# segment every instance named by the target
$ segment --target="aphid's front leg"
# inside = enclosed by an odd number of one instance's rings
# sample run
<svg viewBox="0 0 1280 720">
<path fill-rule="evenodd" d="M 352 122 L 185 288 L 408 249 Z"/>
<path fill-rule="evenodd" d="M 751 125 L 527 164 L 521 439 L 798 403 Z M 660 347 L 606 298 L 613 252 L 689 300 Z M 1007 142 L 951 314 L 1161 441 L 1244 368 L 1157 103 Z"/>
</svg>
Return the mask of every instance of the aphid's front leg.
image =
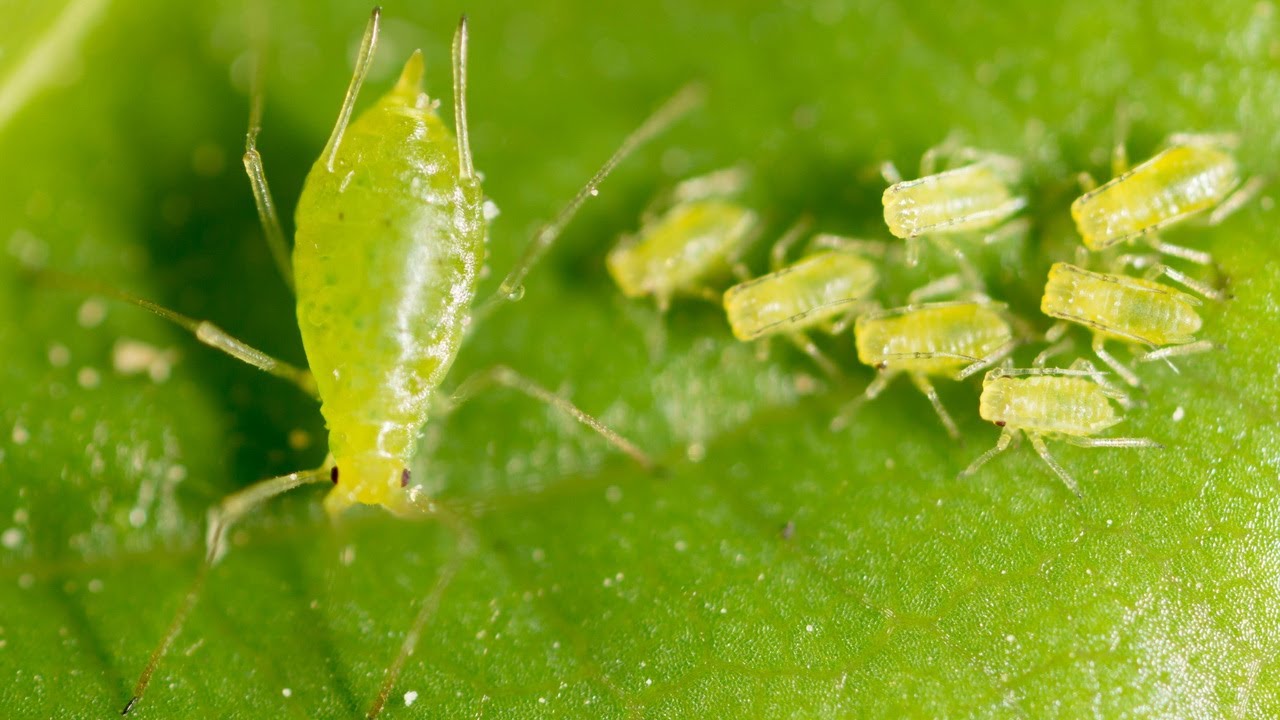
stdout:
<svg viewBox="0 0 1280 720">
<path fill-rule="evenodd" d="M 793 344 L 812 359 L 824 373 L 833 378 L 840 378 L 840 373 L 837 367 L 817 346 L 812 339 L 803 333 L 791 333 L 786 336 Z"/>
<path fill-rule="evenodd" d="M 829 426 L 832 431 L 838 431 L 848 426 L 854 416 L 864 403 L 875 398 L 884 391 L 897 375 L 899 371 L 882 369 L 877 371 L 877 375 L 860 396 L 855 398 L 845 405 L 832 421 Z"/>
<path fill-rule="evenodd" d="M 987 356 L 963 368 L 955 377 L 959 380 L 963 380 L 977 373 L 994 366 L 1009 357 L 1018 345 L 1018 339 L 1011 339 L 994 350 Z"/>
<path fill-rule="evenodd" d="M 1107 351 L 1105 347 L 1106 339 L 1101 335 L 1095 333 L 1092 343 L 1092 348 L 1094 352 L 1100 359 L 1117 373 L 1128 385 L 1136 387 L 1140 385 L 1140 380 L 1134 371 L 1125 365 Z"/>
<path fill-rule="evenodd" d="M 1212 256 L 1206 252 L 1163 242 L 1157 232 L 1149 232 L 1143 238 L 1144 242 L 1161 254 L 1177 257 L 1199 265 L 1210 266 L 1214 264 Z"/>
<path fill-rule="evenodd" d="M 1018 434 L 1018 431 L 1009 427 L 1005 427 L 1002 431 L 995 446 L 985 452 L 977 458 L 967 467 L 959 473 L 959 478 L 963 478 L 968 477 L 974 474 L 984 465 L 996 455 L 1003 452 L 1008 449 L 1010 445 Z"/>
<path fill-rule="evenodd" d="M 1230 299 L 1230 293 L 1216 289 L 1185 274 L 1161 263 L 1155 263 L 1144 274 L 1145 278 L 1154 280 L 1161 276 L 1167 277 L 1171 280 L 1209 299 L 1220 301 Z"/>
<path fill-rule="evenodd" d="M 942 404 L 936 390 L 927 377 L 922 373 L 913 372 L 908 374 L 913 383 L 928 399 L 945 427 L 949 435 L 954 439 L 959 439 L 960 433 L 956 424 Z"/>
<path fill-rule="evenodd" d="M 560 411 L 596 432 L 617 449 L 626 454 L 646 470 L 652 470 L 655 466 L 654 461 L 638 447 L 595 417 L 582 410 L 572 403 L 508 367 L 500 365 L 475 373 L 458 385 L 451 397 L 450 404 L 454 409 L 483 390 L 495 385 L 507 387 L 519 391 Z"/>
<path fill-rule="evenodd" d="M 1192 343 L 1167 347 L 1151 351 L 1136 357 L 1135 361 L 1141 363 L 1156 361 L 1214 350 L 1217 346 L 1209 340 L 1203 340 Z"/>
<path fill-rule="evenodd" d="M 909 305 L 917 305 L 931 298 L 957 293 L 965 287 L 965 281 L 959 273 L 952 273 L 931 281 L 911 291 L 907 297 Z"/>
<path fill-rule="evenodd" d="M 1127 410 L 1134 408 L 1134 403 L 1128 394 L 1109 380 L 1106 374 L 1102 372 L 1091 362 L 1084 358 L 1076 358 L 1068 368 L 1068 372 L 1082 372 L 1089 375 L 1107 397 L 1115 400 Z"/>
<path fill-rule="evenodd" d="M 894 185 L 903 182 L 903 177 L 892 161 L 885 161 L 879 166 L 880 173 L 883 179 L 890 185 Z"/>
<path fill-rule="evenodd" d="M 1052 457 L 1042 437 L 1035 433 L 1027 433 L 1033 447 L 1043 460 L 1064 483 L 1072 493 L 1079 497 L 1081 496 L 1077 483 L 1069 473 Z"/>
<path fill-rule="evenodd" d="M 316 469 L 263 480 L 228 496 L 207 512 L 206 553 L 191 587 L 183 599 L 162 639 L 152 652 L 146 665 L 135 684 L 132 696 L 120 714 L 125 715 L 134 709 L 144 694 L 157 667 L 179 634 L 201 595 L 210 570 L 226 553 L 226 536 L 231 527 L 244 516 L 270 499 L 304 485 L 330 481 L 332 472 L 328 460 L 326 465 Z"/>
<path fill-rule="evenodd" d="M 1050 344 L 1033 359 L 1032 366 L 1038 368 L 1046 367 L 1048 359 L 1055 357 L 1072 348 L 1074 341 L 1068 337 L 1064 337 L 1069 328 L 1067 322 L 1059 320 L 1044 335 L 1044 340 Z"/>
</svg>

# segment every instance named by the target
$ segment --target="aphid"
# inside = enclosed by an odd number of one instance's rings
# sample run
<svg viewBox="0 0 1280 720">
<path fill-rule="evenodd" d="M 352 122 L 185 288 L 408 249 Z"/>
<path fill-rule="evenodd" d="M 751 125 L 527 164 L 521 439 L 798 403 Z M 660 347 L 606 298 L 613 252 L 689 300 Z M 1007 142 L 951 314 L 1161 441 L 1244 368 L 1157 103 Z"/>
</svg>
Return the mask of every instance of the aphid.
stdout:
<svg viewBox="0 0 1280 720">
<path fill-rule="evenodd" d="M 666 311 L 675 296 L 693 296 L 719 302 L 721 294 L 712 288 L 715 284 L 731 276 L 738 259 L 754 238 L 759 226 L 758 214 L 736 201 L 745 184 L 745 174 L 741 169 L 732 168 L 681 182 L 667 198 L 661 198 L 646 214 L 636 235 L 623 237 L 606 257 L 608 271 L 625 296 L 634 298 L 652 295 L 661 310 Z"/>
<path fill-rule="evenodd" d="M 1203 265 L 1212 264 L 1209 253 L 1164 243 L 1156 231 L 1209 210 L 1208 223 L 1215 226 L 1241 207 L 1261 189 L 1264 181 L 1258 176 L 1242 184 L 1237 162 L 1229 151 L 1236 143 L 1234 136 L 1184 135 L 1170 136 L 1163 151 L 1129 170 L 1122 140 L 1117 144 L 1113 157 L 1113 179 L 1097 188 L 1088 176 L 1081 177 L 1087 191 L 1072 203 L 1071 213 L 1086 248 L 1092 251 L 1101 251 L 1121 243 L 1130 243 L 1140 239 L 1158 252 Z"/>
<path fill-rule="evenodd" d="M 1139 363 L 1206 351 L 1214 347 L 1210 341 L 1196 341 L 1194 335 L 1201 327 L 1201 320 L 1196 310 L 1199 301 L 1194 297 L 1154 281 L 1121 275 L 1091 272 L 1070 264 L 1059 262 L 1051 266 L 1041 305 L 1042 312 L 1051 317 L 1085 326 L 1093 333 L 1093 349 L 1099 358 L 1131 385 L 1138 386 L 1139 380 L 1135 373 L 1106 350 L 1105 342 L 1113 340 L 1146 347 L 1149 351 L 1135 358 Z M 1066 329 L 1065 323 L 1059 323 L 1046 335 L 1049 340 L 1056 340 Z"/>
<path fill-rule="evenodd" d="M 877 397 L 899 373 L 905 373 L 929 400 L 951 436 L 958 439 L 960 433 L 954 421 L 944 408 L 929 378 L 933 376 L 961 380 L 1001 361 L 1012 352 L 1016 344 L 1014 332 L 1005 316 L 1003 304 L 988 301 L 960 301 L 917 305 L 870 313 L 859 317 L 854 325 L 858 360 L 880 371 L 862 395 L 835 422 L 840 426 L 860 403 Z"/>
<path fill-rule="evenodd" d="M 918 261 L 920 238 L 927 238 L 956 258 L 962 273 L 975 290 L 983 287 L 977 272 L 952 238 L 962 235 L 983 234 L 990 243 L 1022 229 L 1023 223 L 1003 224 L 1027 205 L 1027 199 L 1015 190 L 1022 177 L 1021 163 L 1014 158 L 993 153 L 955 147 L 949 142 L 925 152 L 921 165 L 921 178 L 905 181 L 891 162 L 882 165 L 882 174 L 890 185 L 882 195 L 885 222 L 893 236 L 907 240 L 907 263 L 914 266 Z M 938 173 L 940 158 L 967 163 Z"/>
<path fill-rule="evenodd" d="M 261 481 L 233 494 L 210 510 L 206 556 L 196 581 L 146 667 L 124 712 L 133 709 L 197 600 L 208 572 L 225 551 L 227 530 L 255 507 L 288 490 L 310 483 L 333 483 L 324 506 L 335 517 L 354 504 L 379 505 L 398 515 L 432 516 L 449 523 L 451 514 L 410 486 L 409 466 L 429 411 L 441 408 L 438 393 L 466 333 L 488 234 L 484 198 L 469 148 L 465 109 L 467 28 L 464 17 L 453 41 L 454 129 L 450 130 L 436 113 L 436 104 L 422 91 L 423 61 L 420 51 L 410 56 L 395 87 L 351 123 L 350 116 L 376 46 L 380 12 L 375 9 L 365 32 L 356 68 L 333 133 L 306 179 L 297 207 L 295 243 L 291 266 L 255 143 L 261 107 L 255 92 L 244 158 L 265 228 L 286 277 L 296 285 L 298 322 L 312 374 L 281 362 L 242 343 L 216 327 L 114 292 L 192 330 L 199 340 L 259 368 L 290 380 L 318 397 L 329 431 L 329 456 L 321 467 Z M 606 174 L 629 151 L 687 111 L 696 98 L 688 91 L 679 94 L 638 128 L 551 224 L 534 237 L 523 259 L 509 274 L 498 299 L 512 296 L 533 263 Z M 467 379 L 443 405 L 452 408 L 485 386 L 504 385 L 546 402 L 592 428 L 645 467 L 650 461 L 637 447 L 567 401 L 505 367 L 496 367 Z M 368 714 L 378 715 L 421 630 L 429 604 L 423 607 Z M 453 571 L 443 567 L 438 583 L 446 583 Z"/>
<path fill-rule="evenodd" d="M 961 473 L 960 477 L 970 476 L 994 456 L 1004 451 L 1023 434 L 1029 438 L 1034 449 L 1072 492 L 1079 496 L 1078 485 L 1069 473 L 1051 456 L 1045 443 L 1045 437 L 1059 438 L 1080 447 L 1163 447 L 1157 442 L 1143 438 L 1104 438 L 1092 437 L 1123 421 L 1110 403 L 1111 399 L 1120 399 L 1119 394 L 1099 380 L 1100 373 L 1086 361 L 1079 360 L 1068 369 L 1053 368 L 995 369 L 988 372 L 984 380 L 979 412 L 981 417 L 1003 428 L 996 445 L 979 457 Z"/>
<path fill-rule="evenodd" d="M 823 354 L 806 333 L 812 330 L 823 330 L 833 335 L 842 332 L 868 304 L 868 299 L 880 279 L 877 265 L 858 253 L 878 247 L 873 244 L 828 234 L 818 234 L 810 242 L 810 254 L 789 265 L 784 265 L 787 251 L 803 233 L 805 226 L 801 224 L 793 228 L 776 243 L 771 254 L 771 273 L 732 286 L 723 294 L 723 305 L 734 336 L 743 341 L 761 340 L 780 335 L 786 338 L 811 357 L 827 374 L 838 374 L 835 365 Z"/>
</svg>

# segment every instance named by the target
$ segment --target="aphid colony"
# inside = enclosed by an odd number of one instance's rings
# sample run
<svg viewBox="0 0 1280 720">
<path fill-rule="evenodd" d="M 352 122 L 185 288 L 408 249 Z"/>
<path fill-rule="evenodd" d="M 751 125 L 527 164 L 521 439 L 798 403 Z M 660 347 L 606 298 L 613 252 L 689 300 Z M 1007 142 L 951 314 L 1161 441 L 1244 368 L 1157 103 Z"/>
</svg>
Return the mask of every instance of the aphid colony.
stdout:
<svg viewBox="0 0 1280 720">
<path fill-rule="evenodd" d="M 1049 271 L 1041 304 L 1042 314 L 1057 321 L 1040 337 L 1050 345 L 1026 368 L 1011 367 L 1016 346 L 1038 339 L 1029 326 L 987 295 L 981 276 L 963 251 L 964 242 L 998 242 L 1024 232 L 1028 223 L 1016 215 L 1029 204 L 1021 189 L 1023 170 L 1016 158 L 964 148 L 950 142 L 924 153 L 920 178 L 904 181 L 891 163 L 885 163 L 884 219 L 892 236 L 904 240 L 906 265 L 915 266 L 924 240 L 954 259 L 958 271 L 911 292 L 906 306 L 884 309 L 874 298 L 889 243 L 815 234 L 797 260 L 785 259 L 808 230 L 807 220 L 794 225 L 772 248 L 768 273 L 751 279 L 739 260 L 760 229 L 757 214 L 736 201 L 744 181 L 741 168 L 683 182 L 661 203 L 662 214 L 647 213 L 638 231 L 609 254 L 608 269 L 628 297 L 653 295 L 663 311 L 677 295 L 705 298 L 723 305 L 733 335 L 739 340 L 765 341 L 777 335 L 795 344 L 827 374 L 839 376 L 838 365 L 817 347 L 809 332 L 840 333 L 852 324 L 858 361 L 877 370 L 874 380 L 832 423 L 838 430 L 861 403 L 876 398 L 898 375 L 905 375 L 927 399 L 953 439 L 961 433 L 935 391 L 934 379 L 961 381 L 985 370 L 978 415 L 1003 429 L 997 444 L 960 473 L 966 477 L 1025 435 L 1037 453 L 1071 491 L 1080 494 L 1076 481 L 1048 452 L 1046 437 L 1085 447 L 1161 447 L 1150 439 L 1099 436 L 1124 419 L 1112 403 L 1131 409 L 1130 399 L 1096 366 L 1082 357 L 1065 368 L 1047 366 L 1050 358 L 1070 348 L 1069 327 L 1077 324 L 1090 332 L 1095 356 L 1127 385 L 1140 386 L 1138 373 L 1108 350 L 1107 342 L 1127 344 L 1139 364 L 1210 350 L 1213 343 L 1195 338 L 1201 327 L 1198 298 L 1157 280 L 1164 277 L 1211 299 L 1225 299 L 1225 294 L 1162 263 L 1162 255 L 1209 266 L 1208 253 L 1164 243 L 1158 231 L 1208 212 L 1207 221 L 1216 225 L 1260 190 L 1261 178 L 1242 182 L 1228 136 L 1177 135 L 1152 159 L 1128 169 L 1122 142 L 1113 152 L 1113 179 L 1100 186 L 1082 174 L 1083 193 L 1070 208 L 1081 239 L 1075 264 L 1057 261 Z M 1120 254 L 1117 249 L 1142 243 L 1150 254 Z M 712 289 L 733 274 L 740 281 L 721 293 Z M 1129 268 L 1145 269 L 1142 278 L 1125 274 Z M 929 297 L 955 295 L 942 302 L 922 302 Z"/>
</svg>

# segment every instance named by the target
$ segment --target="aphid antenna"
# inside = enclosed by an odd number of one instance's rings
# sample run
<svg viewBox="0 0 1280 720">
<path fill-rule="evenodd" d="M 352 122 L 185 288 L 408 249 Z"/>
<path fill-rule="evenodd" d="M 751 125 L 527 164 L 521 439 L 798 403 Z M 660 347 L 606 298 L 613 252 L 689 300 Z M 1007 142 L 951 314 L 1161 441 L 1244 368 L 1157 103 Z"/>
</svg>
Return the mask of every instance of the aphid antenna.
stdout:
<svg viewBox="0 0 1280 720">
<path fill-rule="evenodd" d="M 956 380 L 964 380 L 1005 360 L 1016 348 L 1019 342 L 1014 338 L 998 348 L 987 357 L 976 361 L 959 372 L 956 376 Z"/>
<path fill-rule="evenodd" d="M 987 375 L 988 380 L 1003 377 L 1052 376 L 1073 377 L 1088 377 L 1095 378 L 1099 376 L 1105 377 L 1108 373 L 1095 369 L 1057 368 L 1035 367 L 1031 368 L 994 368 Z"/>
<path fill-rule="evenodd" d="M 360 45 L 353 75 L 345 95 L 338 119 L 321 155 L 329 172 L 334 171 L 334 161 L 352 114 L 361 87 L 366 77 L 375 52 L 380 28 L 381 7 L 374 7 Z"/>
<path fill-rule="evenodd" d="M 468 25 L 467 16 L 462 14 L 452 43 L 453 91 L 455 118 L 455 135 L 458 148 L 460 174 L 466 178 L 475 178 L 475 173 L 470 146 L 467 119 L 467 69 Z"/>
<path fill-rule="evenodd" d="M 243 162 L 253 193 L 258 214 L 271 255 L 290 292 L 296 293 L 296 289 L 289 247 L 267 179 L 261 156 L 257 148 L 257 139 L 261 131 L 264 99 L 265 67 L 263 60 L 267 44 L 266 35 L 267 13 L 261 9 L 261 4 L 254 3 L 250 21 L 253 48 L 250 75 L 250 95 L 248 128 L 246 134 Z"/>
<path fill-rule="evenodd" d="M 503 281 L 497 291 L 478 306 L 473 313 L 472 328 L 503 302 L 516 300 L 521 297 L 523 280 L 588 199 L 598 195 L 598 187 L 614 168 L 641 145 L 667 128 L 702 102 L 705 91 L 700 83 L 692 83 L 685 86 L 663 104 L 623 141 L 614 153 L 556 216 L 553 220 L 537 231 L 526 247 L 521 257 Z"/>
</svg>

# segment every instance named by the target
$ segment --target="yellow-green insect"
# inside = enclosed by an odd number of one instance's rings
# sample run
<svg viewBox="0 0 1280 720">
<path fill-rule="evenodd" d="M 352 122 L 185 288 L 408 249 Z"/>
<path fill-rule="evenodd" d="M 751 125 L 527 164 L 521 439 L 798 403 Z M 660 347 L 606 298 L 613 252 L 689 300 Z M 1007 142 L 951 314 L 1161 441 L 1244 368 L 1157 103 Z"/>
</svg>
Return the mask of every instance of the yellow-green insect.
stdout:
<svg viewBox="0 0 1280 720">
<path fill-rule="evenodd" d="M 1208 211 L 1209 224 L 1219 223 L 1242 206 L 1262 188 L 1263 178 L 1253 178 L 1242 184 L 1239 167 L 1230 150 L 1237 142 L 1232 135 L 1172 135 L 1164 150 L 1129 170 L 1122 139 L 1113 153 L 1113 179 L 1097 188 L 1087 175 L 1081 180 L 1088 190 L 1071 204 L 1071 213 L 1084 244 L 1089 250 L 1100 251 L 1119 244 L 1141 240 L 1159 252 L 1204 265 L 1213 262 L 1208 253 L 1164 243 L 1156 231 Z"/>
<path fill-rule="evenodd" d="M 736 201 L 745 185 L 745 174 L 741 169 L 732 168 L 682 182 L 666 198 L 660 198 L 646 214 L 636 235 L 623 237 L 605 258 L 609 273 L 627 298 L 653 296 L 661 310 L 668 310 L 672 299 L 679 296 L 694 296 L 718 302 L 721 296 L 713 286 L 731 276 L 735 265 L 758 231 L 759 219 L 757 213 Z"/>
<path fill-rule="evenodd" d="M 1025 433 L 1036 452 L 1073 493 L 1079 495 L 1078 485 L 1069 473 L 1051 456 L 1045 443 L 1045 437 L 1058 438 L 1080 447 L 1163 447 L 1157 442 L 1143 438 L 1104 438 L 1092 437 L 1123 421 L 1109 401 L 1123 397 L 1100 380 L 1100 373 L 1086 361 L 1080 360 L 1067 369 L 1051 368 L 993 369 L 984 378 L 979 411 L 981 417 L 1003 428 L 996 445 L 971 463 L 959 476 L 970 476 L 994 456 L 1004 451 Z"/>
<path fill-rule="evenodd" d="M 774 336 L 784 336 L 807 354 L 825 371 L 833 375 L 837 373 L 835 365 L 823 354 L 806 333 L 812 330 L 822 330 L 834 335 L 843 331 L 868 304 L 869 299 L 879 280 L 878 265 L 859 253 L 881 250 L 876 244 L 828 234 L 819 234 L 811 240 L 807 257 L 785 266 L 786 251 L 802 236 L 803 226 L 797 226 L 781 238 L 771 252 L 771 273 L 732 286 L 723 294 L 723 305 L 734 336 L 743 341 L 761 340 Z"/>
<path fill-rule="evenodd" d="M 1093 332 L 1093 349 L 1099 358 L 1131 385 L 1139 385 L 1139 379 L 1135 373 L 1106 350 L 1105 344 L 1109 339 L 1145 347 L 1150 350 L 1135 359 L 1139 362 L 1146 362 L 1210 350 L 1214 345 L 1208 341 L 1196 341 L 1195 336 L 1202 324 L 1196 309 L 1200 302 L 1195 297 L 1154 281 L 1121 275 L 1091 272 L 1067 263 L 1055 263 L 1050 270 L 1041 305 L 1042 312 L 1051 317 L 1085 326 Z M 1046 335 L 1052 342 L 1064 333 L 1067 325 L 1060 323 Z"/>
<path fill-rule="evenodd" d="M 1011 353 L 1016 345 L 1014 332 L 1005 316 L 1003 304 L 987 301 L 958 301 L 918 305 L 869 313 L 858 318 L 855 324 L 855 337 L 858 357 L 861 362 L 877 369 L 878 375 L 852 407 L 840 415 L 839 424 L 858 403 L 876 398 L 898 374 L 905 373 L 930 401 L 949 434 L 956 439 L 960 434 L 957 426 L 942 404 L 929 378 L 933 376 L 956 380 L 964 379 L 1001 361 Z"/>
<path fill-rule="evenodd" d="M 233 338 L 209 323 L 195 321 L 141 300 L 134 301 L 194 331 L 198 339 L 252 365 L 294 381 L 318 397 L 329 432 L 329 456 L 322 467 L 262 481 L 229 496 L 210 511 L 205 562 L 193 588 L 138 681 L 125 713 L 135 706 L 196 601 L 208 570 L 224 553 L 227 529 L 253 508 L 286 491 L 309 483 L 333 482 L 324 507 L 333 516 L 356 504 L 379 505 L 398 515 L 432 515 L 448 522 L 450 514 L 410 485 L 409 469 L 419 432 L 432 411 L 453 407 L 485 385 L 506 385 L 552 405 L 591 427 L 644 466 L 650 461 L 637 447 L 560 397 L 503 366 L 475 375 L 441 402 L 440 387 L 467 332 L 487 240 L 485 201 L 468 142 L 465 101 L 467 32 L 464 18 L 453 41 L 454 127 L 451 131 L 436 113 L 436 104 L 422 91 L 423 63 L 420 51 L 410 56 L 394 88 L 353 121 L 350 116 L 376 46 L 380 14 L 375 8 L 365 33 L 356 68 L 333 133 L 308 175 L 297 206 L 295 243 L 290 260 L 256 147 L 260 108 L 256 91 L 244 159 L 269 242 L 286 278 L 296 287 L 298 321 L 311 373 L 281 363 Z M 637 130 L 551 224 L 538 233 L 494 299 L 514 298 L 526 273 L 601 180 L 626 153 L 684 113 L 697 98 L 689 91 L 677 95 Z M 424 616 L 419 615 L 368 716 L 379 714 L 405 656 L 412 653 Z M 443 568 L 441 583 L 452 574 Z"/>
<path fill-rule="evenodd" d="M 892 234 L 907 241 L 907 261 L 910 266 L 917 264 L 920 238 L 928 238 L 941 248 L 955 256 L 963 273 L 975 290 L 982 287 L 976 271 L 952 238 L 959 235 L 984 234 L 989 242 L 1021 230 L 1021 224 L 1002 225 L 1027 205 L 1027 198 L 1015 191 L 1022 178 L 1022 165 L 1017 159 L 999 154 L 956 147 L 950 141 L 926 152 L 921 163 L 921 177 L 905 182 L 892 162 L 882 165 L 882 174 L 890 185 L 882 195 L 885 222 Z M 938 166 L 943 159 L 965 163 L 938 173 Z"/>
</svg>

